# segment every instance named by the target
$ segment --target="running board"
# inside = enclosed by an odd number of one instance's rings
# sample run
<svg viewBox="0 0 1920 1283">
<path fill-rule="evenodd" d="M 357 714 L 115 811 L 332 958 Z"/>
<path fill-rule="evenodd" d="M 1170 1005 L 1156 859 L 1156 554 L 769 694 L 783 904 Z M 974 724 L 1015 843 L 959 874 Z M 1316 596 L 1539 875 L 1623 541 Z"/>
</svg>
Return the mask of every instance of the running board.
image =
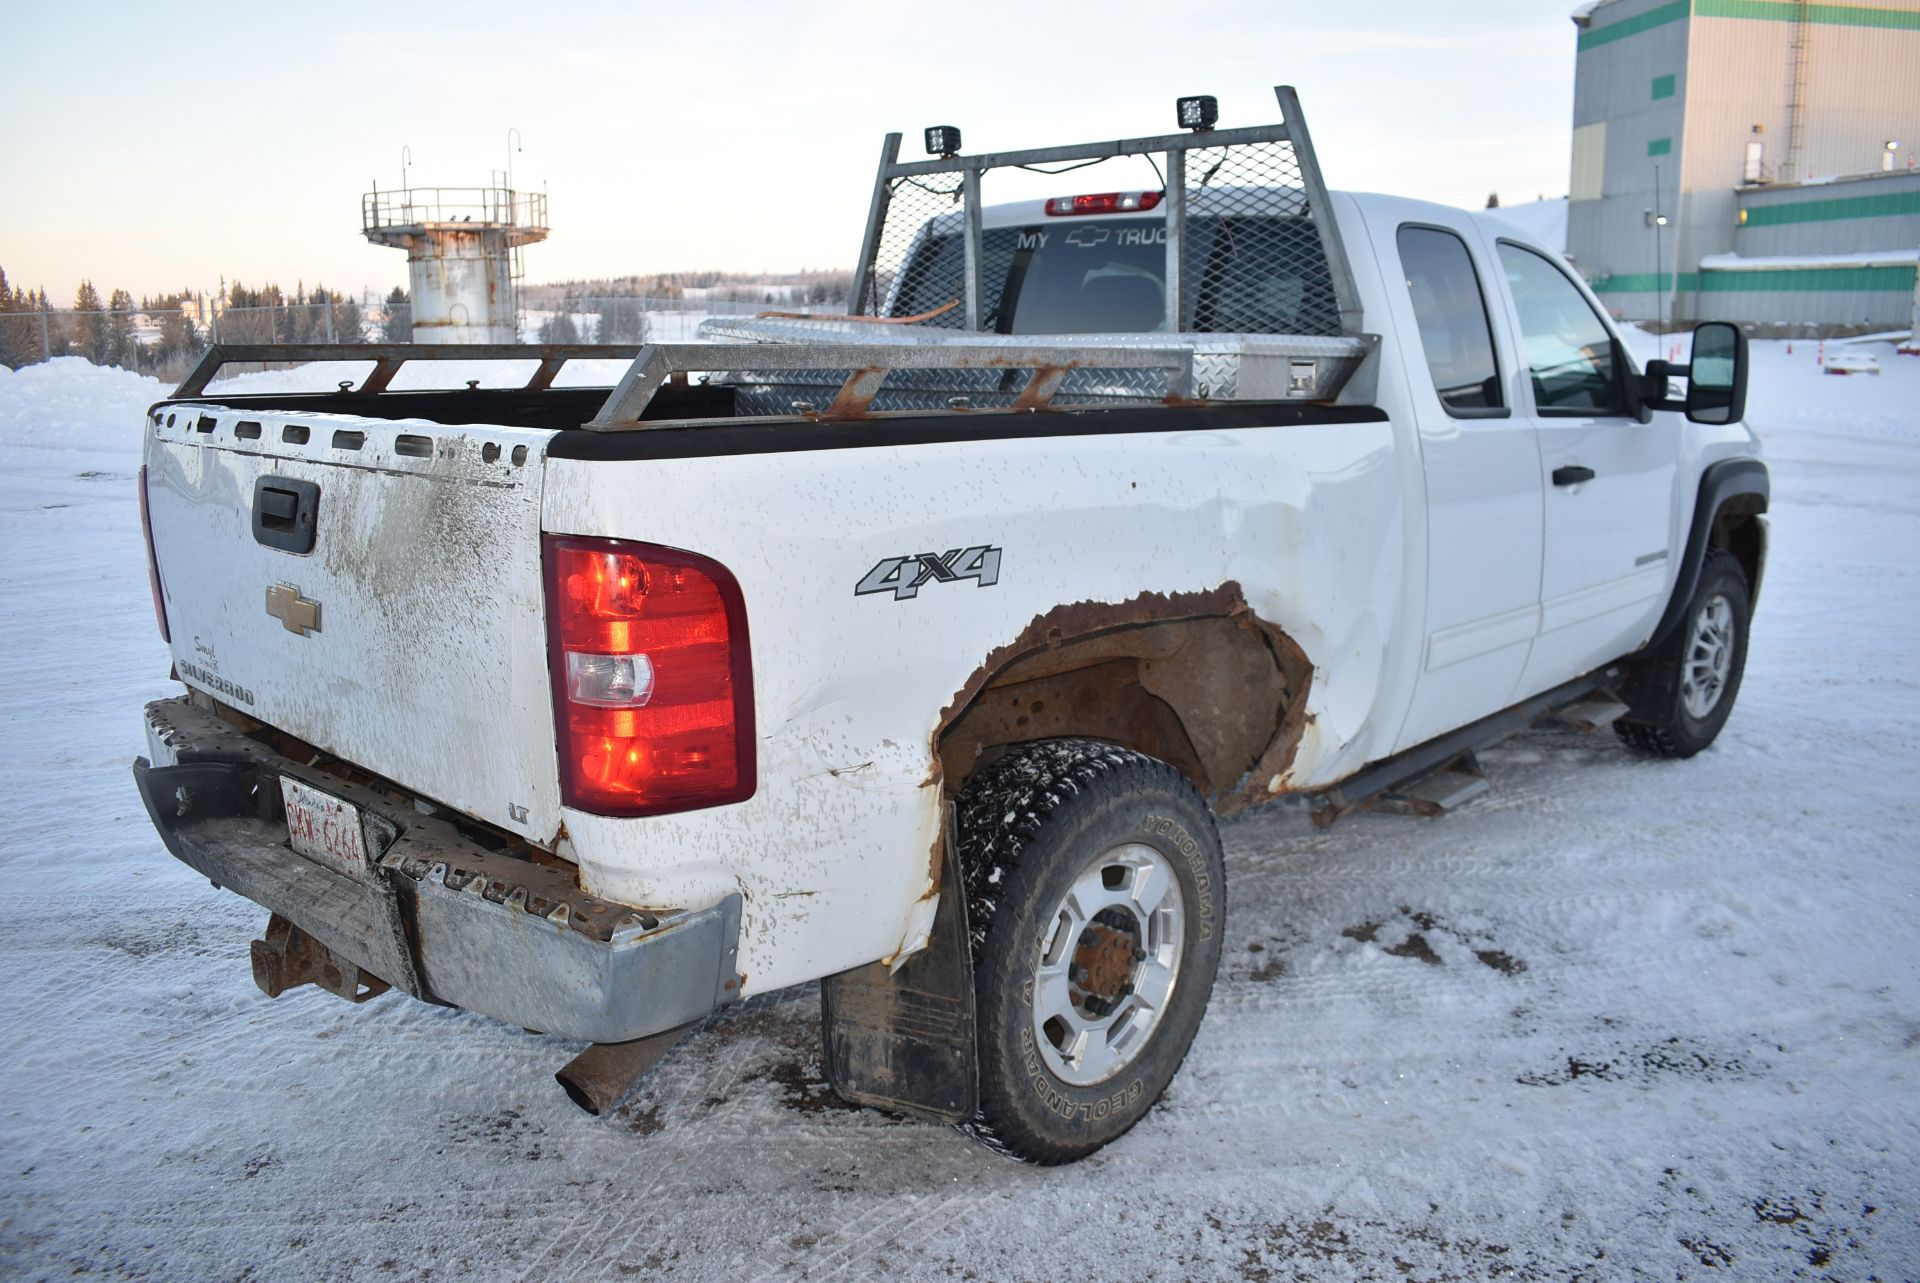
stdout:
<svg viewBox="0 0 1920 1283">
<path fill-rule="evenodd" d="M 1531 727 L 1539 719 L 1558 710 L 1569 710 L 1618 680 L 1622 669 L 1616 664 L 1562 684 L 1508 708 L 1367 767 L 1330 788 L 1311 795 L 1313 822 L 1322 829 L 1355 812 L 1375 805 L 1386 795 L 1444 770 L 1457 759 Z"/>
<path fill-rule="evenodd" d="M 1584 701 L 1554 710 L 1541 719 L 1544 724 L 1571 729 L 1583 733 L 1594 733 L 1609 728 L 1629 711 L 1628 705 L 1601 692 L 1602 697 Z"/>
<path fill-rule="evenodd" d="M 1492 786 L 1481 769 L 1476 754 L 1469 749 L 1427 775 L 1384 792 L 1376 798 L 1372 810 L 1432 818 L 1458 809 L 1473 799 L 1489 791 Z"/>
</svg>

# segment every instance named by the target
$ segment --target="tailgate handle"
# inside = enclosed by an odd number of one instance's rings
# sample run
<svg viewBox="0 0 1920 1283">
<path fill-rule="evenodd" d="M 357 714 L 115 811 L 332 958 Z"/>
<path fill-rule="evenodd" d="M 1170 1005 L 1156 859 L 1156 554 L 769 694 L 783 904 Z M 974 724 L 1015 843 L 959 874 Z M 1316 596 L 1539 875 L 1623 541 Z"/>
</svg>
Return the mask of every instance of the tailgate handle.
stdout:
<svg viewBox="0 0 1920 1283">
<path fill-rule="evenodd" d="M 293 528 L 298 508 L 298 496 L 287 490 L 268 486 L 261 491 L 258 500 L 263 525 L 270 529 L 285 530 Z"/>
<path fill-rule="evenodd" d="M 317 527 L 317 511 L 320 493 L 318 483 L 273 476 L 262 476 L 256 479 L 252 511 L 252 529 L 256 541 L 264 546 L 300 555 L 310 554 L 314 546 Z"/>
</svg>

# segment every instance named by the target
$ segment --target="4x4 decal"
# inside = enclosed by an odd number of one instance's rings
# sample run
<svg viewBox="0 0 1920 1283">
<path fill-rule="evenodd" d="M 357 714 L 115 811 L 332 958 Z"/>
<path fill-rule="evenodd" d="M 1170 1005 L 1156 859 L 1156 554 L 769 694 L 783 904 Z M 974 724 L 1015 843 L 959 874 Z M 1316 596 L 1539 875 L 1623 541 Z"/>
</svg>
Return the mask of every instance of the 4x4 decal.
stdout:
<svg viewBox="0 0 1920 1283">
<path fill-rule="evenodd" d="M 926 553 L 881 559 L 856 585 L 855 595 L 891 592 L 897 601 L 916 597 L 921 587 L 930 582 L 948 583 L 972 579 L 978 587 L 993 586 L 998 580 L 1002 549 L 990 545 L 947 550 L 944 554 Z"/>
</svg>

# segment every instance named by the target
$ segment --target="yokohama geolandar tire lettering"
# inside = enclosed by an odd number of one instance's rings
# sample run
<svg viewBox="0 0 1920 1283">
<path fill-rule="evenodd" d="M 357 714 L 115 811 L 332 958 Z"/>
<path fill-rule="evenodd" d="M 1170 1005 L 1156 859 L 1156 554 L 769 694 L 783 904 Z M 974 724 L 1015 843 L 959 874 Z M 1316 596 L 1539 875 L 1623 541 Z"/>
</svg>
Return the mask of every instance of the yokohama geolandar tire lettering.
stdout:
<svg viewBox="0 0 1920 1283">
<path fill-rule="evenodd" d="M 1636 662 L 1623 693 L 1631 711 L 1614 725 L 1618 736 L 1631 747 L 1656 756 L 1685 758 L 1702 751 L 1714 741 L 1731 713 L 1741 683 L 1747 652 L 1752 601 L 1744 570 L 1733 553 L 1717 549 L 1709 553 L 1682 621 L 1665 644 Z"/>
<path fill-rule="evenodd" d="M 1210 809 L 1190 783 L 1165 762 L 1104 742 L 1074 739 L 1019 745 L 973 777 L 959 801 L 958 837 L 974 952 L 979 1056 L 979 1111 L 966 1129 L 993 1147 L 1027 1161 L 1051 1165 L 1084 1157 L 1126 1132 L 1154 1105 L 1178 1070 L 1204 1013 L 1218 964 L 1224 911 L 1224 875 L 1219 837 Z"/>
</svg>

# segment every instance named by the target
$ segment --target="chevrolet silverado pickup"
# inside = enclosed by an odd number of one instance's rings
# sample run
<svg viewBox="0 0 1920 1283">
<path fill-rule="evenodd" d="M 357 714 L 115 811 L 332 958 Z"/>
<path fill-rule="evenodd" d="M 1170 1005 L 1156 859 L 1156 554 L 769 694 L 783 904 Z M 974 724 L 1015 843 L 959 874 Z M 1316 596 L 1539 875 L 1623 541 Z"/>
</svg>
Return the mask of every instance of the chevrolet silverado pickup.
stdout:
<svg viewBox="0 0 1920 1283">
<path fill-rule="evenodd" d="M 1227 879 L 1216 817 L 1290 797 L 1323 822 L 1386 801 L 1442 803 L 1481 746 L 1551 715 L 1613 727 L 1637 750 L 1684 758 L 1710 745 L 1735 705 L 1766 548 L 1767 474 L 1744 413 L 1746 339 L 1731 325 L 1699 325 L 1688 364 L 1638 363 L 1607 313 L 1558 254 L 1484 213 L 1326 189 L 1294 94 L 1281 87 L 1279 125 L 1216 129 L 1205 99 L 1181 100 L 1181 133 L 1079 146 L 971 155 L 953 130 L 929 131 L 927 160 L 882 154 L 848 314 L 712 321 L 698 343 L 564 347 L 219 348 L 147 419 L 140 487 L 156 612 L 184 695 L 149 705 L 137 787 L 171 855 L 270 912 L 252 966 L 268 997 L 307 983 L 359 1001 L 391 989 L 588 1045 L 558 1076 L 582 1107 L 604 1111 L 677 1037 L 741 998 L 820 981 L 826 1074 L 847 1099 L 955 1124 L 1029 1162 L 1073 1161 L 1127 1131 L 1175 1076 L 1206 1007 L 1220 955 Z M 1125 178 L 1065 194 L 984 204 L 982 186 L 1099 162 Z M 254 392 L 217 374 L 258 361 L 311 361 L 329 380 L 311 392 Z M 619 379 L 574 377 L 615 356 Z"/>
</svg>

